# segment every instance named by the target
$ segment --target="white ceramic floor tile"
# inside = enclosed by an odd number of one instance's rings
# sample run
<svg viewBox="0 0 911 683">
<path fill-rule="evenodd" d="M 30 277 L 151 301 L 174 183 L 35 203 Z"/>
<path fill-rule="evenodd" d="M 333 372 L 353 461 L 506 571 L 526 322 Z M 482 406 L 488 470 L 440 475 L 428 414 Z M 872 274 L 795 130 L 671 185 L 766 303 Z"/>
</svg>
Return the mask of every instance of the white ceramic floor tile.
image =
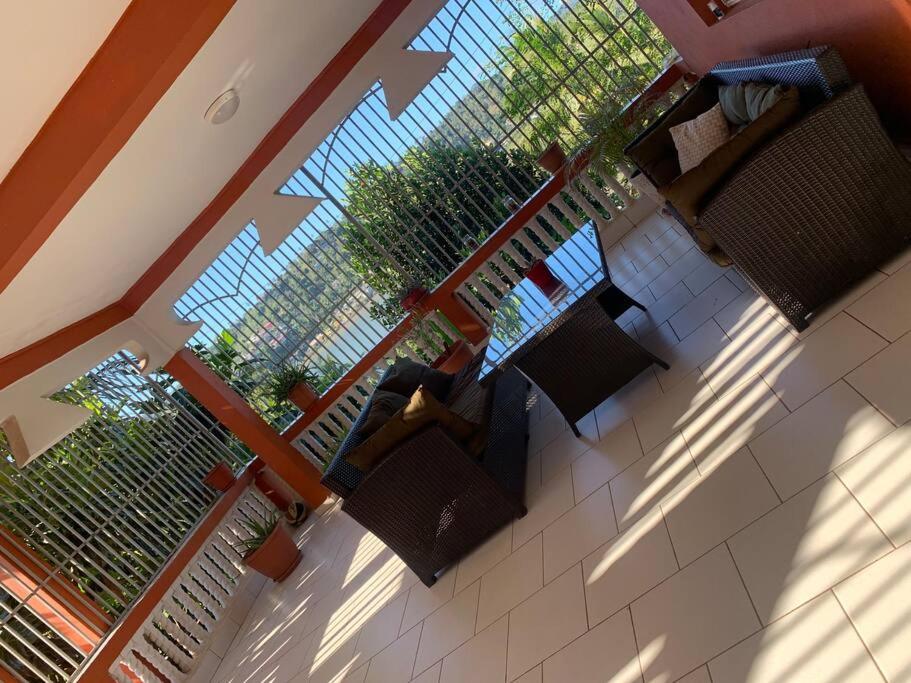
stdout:
<svg viewBox="0 0 911 683">
<path fill-rule="evenodd" d="M 368 670 L 369 662 L 368 663 L 353 671 L 349 672 L 341 679 L 341 683 L 363 683 L 365 682 Z"/>
<path fill-rule="evenodd" d="M 526 490 L 526 505 L 528 512 L 523 518 L 515 520 L 512 527 L 513 531 L 512 547 L 517 548 L 524 544 L 574 505 L 571 470 L 567 469 L 559 473 L 540 488 L 530 488 Z"/>
<path fill-rule="evenodd" d="M 674 260 L 670 267 L 648 285 L 656 299 L 660 298 L 677 285 L 688 275 L 705 263 L 705 258 L 697 247 L 691 247 L 685 254 Z M 662 254 L 663 259 L 666 254 Z"/>
<path fill-rule="evenodd" d="M 827 681 L 842 683 L 865 683 L 881 680 L 875 665 L 848 619 L 831 593 L 826 593 L 735 646 L 708 664 L 712 683 L 778 683 L 782 681 Z"/>
<path fill-rule="evenodd" d="M 566 423 L 559 411 L 554 410 L 541 418 L 534 426 L 529 428 L 529 436 L 528 453 L 536 453 L 558 436 L 567 428 Z"/>
<path fill-rule="evenodd" d="M 785 407 L 760 376 L 756 375 L 751 379 L 739 384 L 719 399 L 705 406 L 682 430 L 685 439 L 700 472 L 704 474 L 722 462 L 753 439 L 773 426 L 789 414 Z"/>
<path fill-rule="evenodd" d="M 844 381 L 839 381 L 751 442 L 749 447 L 782 499 L 788 498 L 848 460 L 890 432 L 895 427 Z"/>
<path fill-rule="evenodd" d="M 911 330 L 911 298 L 908 294 L 911 289 L 911 265 L 906 265 L 857 301 L 847 309 L 848 313 L 890 341 L 894 341 Z"/>
<path fill-rule="evenodd" d="M 836 470 L 838 476 L 853 494 L 864 508 L 895 545 L 900 545 L 911 541 L 911 422 L 899 428 Z"/>
<path fill-rule="evenodd" d="M 509 616 L 509 631 L 506 681 L 512 681 L 587 631 L 586 611 L 581 566 L 571 569 L 514 609 Z"/>
<path fill-rule="evenodd" d="M 720 546 L 673 576 L 634 602 L 631 607 L 634 627 L 645 681 L 674 681 L 757 630 L 760 625 L 727 548 Z"/>
<path fill-rule="evenodd" d="M 885 280 L 887 276 L 878 271 L 874 271 L 864 279 L 834 301 L 826 305 L 814 313 L 811 326 L 796 335 L 802 339 L 808 337 L 868 292 Z M 776 311 L 779 320 L 784 326 L 788 324 L 783 315 Z"/>
<path fill-rule="evenodd" d="M 669 321 L 678 337 L 685 340 L 692 333 L 741 294 L 740 290 L 726 278 L 721 277 L 717 280 L 671 317 Z"/>
<path fill-rule="evenodd" d="M 696 370 L 703 362 L 715 355 L 731 341 L 714 320 L 709 319 L 686 337 L 683 341 L 668 345 L 665 337 L 653 344 L 649 344 L 648 340 L 643 340 L 643 345 L 671 366 L 668 370 L 655 366 L 655 371 L 663 390 L 668 392 Z"/>
<path fill-rule="evenodd" d="M 763 371 L 763 375 L 785 404 L 792 411 L 846 374 L 883 349 L 887 345 L 883 339 L 843 312 L 834 318 L 796 346 L 773 368 Z"/>
<path fill-rule="evenodd" d="M 413 679 L 412 683 L 439 683 L 441 672 L 442 662 L 438 662 L 438 663 Z"/>
<path fill-rule="evenodd" d="M 512 530 L 511 525 L 499 531 L 482 545 L 465 558 L 460 561 L 455 582 L 457 593 L 475 581 L 510 554 L 512 547 Z"/>
<path fill-rule="evenodd" d="M 444 605 L 452 598 L 457 578 L 455 568 L 451 568 L 444 572 L 433 586 L 429 588 L 420 583 L 413 586 L 409 593 L 402 621 L 400 634 L 406 632 L 434 611 Z"/>
<path fill-rule="evenodd" d="M 495 623 L 476 635 L 443 660 L 440 683 L 463 683 L 469 681 L 473 683 L 502 683 L 505 679 L 508 626 L 508 617 L 504 616 Z"/>
<path fill-rule="evenodd" d="M 544 582 L 548 583 L 617 534 L 617 527 L 613 509 L 609 486 L 604 486 L 574 507 L 543 531 Z M 482 604 L 484 585 L 482 581 Z M 516 581 L 515 573 L 512 580 Z"/>
<path fill-rule="evenodd" d="M 682 280 L 692 292 L 697 296 L 725 275 L 729 269 L 719 266 L 709 259 L 705 258 L 703 264 Z"/>
<path fill-rule="evenodd" d="M 655 329 L 670 318 L 695 298 L 688 288 L 681 281 L 656 301 L 650 304 L 646 304 L 648 310 L 636 321 L 637 332 L 642 336 Z"/>
<path fill-rule="evenodd" d="M 657 509 L 587 557 L 583 562 L 586 599 L 590 624 L 595 625 L 612 615 L 677 571 L 678 567 L 662 514 Z"/>
<path fill-rule="evenodd" d="M 911 334 L 907 334 L 867 361 L 847 376 L 846 380 L 895 424 L 899 425 L 911 420 Z"/>
<path fill-rule="evenodd" d="M 728 543 L 755 606 L 765 625 L 832 587 L 836 583 L 880 557 L 891 549 L 891 545 L 839 480 L 829 475 L 764 516 L 730 539 Z"/>
<path fill-rule="evenodd" d="M 713 683 L 709 675 L 707 666 L 703 666 L 686 675 L 678 680 L 677 683 Z"/>
<path fill-rule="evenodd" d="M 756 312 L 748 315 L 727 332 L 732 341 L 718 353 L 700 366 L 705 379 L 717 395 L 721 396 L 742 382 L 759 373 L 771 373 L 792 360 L 794 356 L 794 347 L 798 344 L 797 338 L 767 313 Z"/>
<path fill-rule="evenodd" d="M 482 631 L 518 604 L 542 588 L 543 584 L 542 553 L 542 538 L 539 534 L 522 546 L 484 575 L 481 579 L 481 586 L 476 631 Z"/>
<path fill-rule="evenodd" d="M 641 373 L 620 390 L 606 400 L 595 409 L 595 413 L 600 434 L 606 435 L 624 423 L 640 410 L 649 405 L 663 393 L 653 370 L 649 368 Z"/>
<path fill-rule="evenodd" d="M 638 459 L 643 455 L 633 421 L 628 420 L 608 434 L 598 443 L 580 457 L 572 464 L 573 486 L 575 498 L 577 503 L 594 492 Z"/>
<path fill-rule="evenodd" d="M 697 417 L 705 405 L 715 400 L 715 396 L 699 371 L 695 371 L 667 393 L 654 400 L 648 405 L 636 412 L 633 418 L 643 448 L 647 453 L 674 434 L 682 430 Z"/>
<path fill-rule="evenodd" d="M 908 646 L 911 641 L 911 543 L 891 553 L 834 588 L 835 594 L 888 681 L 899 683 L 911 682 L 911 650 Z"/>
<path fill-rule="evenodd" d="M 477 582 L 457 595 L 449 602 L 424 620 L 420 643 L 417 654 L 414 671 L 417 675 L 451 652 L 474 635 L 474 629 L 477 611 L 480 583 Z"/>
<path fill-rule="evenodd" d="M 770 317 L 772 313 L 770 306 L 766 300 L 751 290 L 746 290 L 716 314 L 714 318 L 726 333 L 732 336 L 745 327 L 749 325 L 757 318 L 762 316 Z"/>
<path fill-rule="evenodd" d="M 565 430 L 541 450 L 541 460 L 543 481 L 546 482 L 552 478 L 559 472 L 567 468 L 580 456 L 598 442 L 597 433 L 593 439 L 590 433 L 576 437 L 571 430 Z M 593 419 L 590 424 L 595 424 Z"/>
<path fill-rule="evenodd" d="M 408 683 L 411 679 L 416 654 L 421 634 L 421 625 L 414 627 L 377 655 L 370 662 L 364 683 Z"/>
<path fill-rule="evenodd" d="M 624 610 L 586 633 L 543 662 L 543 683 L 602 683 L 607 680 L 613 683 L 633 683 L 641 681 L 641 673 L 629 610 Z"/>
<path fill-rule="evenodd" d="M 662 505 L 676 555 L 681 566 L 685 566 L 753 521 L 779 504 L 779 499 L 747 448 L 742 448 L 709 473 Z"/>
<path fill-rule="evenodd" d="M 622 529 L 627 527 L 674 494 L 698 479 L 699 475 L 682 435 L 675 435 L 649 453 L 611 480 L 609 484 L 617 520 L 618 527 Z"/>
<path fill-rule="evenodd" d="M 357 653 L 364 660 L 369 659 L 392 643 L 396 638 L 400 628 L 408 595 L 403 594 L 392 601 L 368 620 L 361 629 L 357 645 Z"/>
<path fill-rule="evenodd" d="M 542 671 L 543 665 L 538 665 L 538 666 L 519 677 L 512 683 L 542 683 L 543 677 Z"/>
</svg>

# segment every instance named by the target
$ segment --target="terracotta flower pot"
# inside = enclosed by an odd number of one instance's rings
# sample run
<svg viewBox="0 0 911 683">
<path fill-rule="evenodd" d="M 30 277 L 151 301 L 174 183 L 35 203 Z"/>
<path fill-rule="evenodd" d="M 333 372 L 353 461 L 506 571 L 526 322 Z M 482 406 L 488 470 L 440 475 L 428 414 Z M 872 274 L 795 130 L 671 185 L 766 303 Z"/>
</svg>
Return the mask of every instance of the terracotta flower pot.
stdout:
<svg viewBox="0 0 911 683">
<path fill-rule="evenodd" d="M 204 483 L 221 492 L 227 491 L 231 487 L 235 481 L 234 474 L 228 465 L 223 462 L 219 462 L 207 473 L 203 479 Z"/>
<path fill-rule="evenodd" d="M 552 174 L 558 173 L 566 162 L 567 158 L 565 153 L 558 142 L 554 141 L 542 152 L 537 159 L 537 164 Z"/>
<path fill-rule="evenodd" d="M 544 261 L 540 260 L 535 260 L 529 268 L 526 274 L 529 280 L 535 284 L 548 299 L 554 298 L 561 290 L 565 289 L 565 284 L 555 276 Z"/>
<path fill-rule="evenodd" d="M 433 362 L 432 367 L 446 373 L 453 374 L 459 371 L 473 359 L 473 353 L 467 344 L 462 340 L 458 340 L 447 346 L 445 351 Z"/>
<path fill-rule="evenodd" d="M 278 583 L 288 577 L 300 562 L 302 554 L 282 524 L 278 523 L 262 545 L 244 558 L 245 564 Z"/>
<path fill-rule="evenodd" d="M 316 402 L 318 397 L 314 391 L 308 384 L 301 382 L 296 385 L 289 395 L 289 398 L 303 413 Z"/>
<path fill-rule="evenodd" d="M 402 307 L 406 311 L 410 311 L 416 307 L 429 293 L 427 289 L 423 287 L 414 287 L 407 292 L 400 302 Z"/>
</svg>

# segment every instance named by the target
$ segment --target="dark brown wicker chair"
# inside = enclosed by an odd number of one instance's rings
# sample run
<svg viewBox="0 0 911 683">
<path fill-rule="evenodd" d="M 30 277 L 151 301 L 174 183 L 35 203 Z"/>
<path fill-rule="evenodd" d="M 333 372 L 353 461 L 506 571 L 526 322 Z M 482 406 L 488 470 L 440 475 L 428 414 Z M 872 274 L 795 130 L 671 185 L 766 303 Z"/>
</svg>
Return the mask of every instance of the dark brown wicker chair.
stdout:
<svg viewBox="0 0 911 683">
<path fill-rule="evenodd" d="M 457 412 L 469 411 L 466 417 L 485 420 L 488 426 L 488 444 L 480 461 L 472 457 L 439 426 L 430 426 L 399 446 L 367 474 L 362 474 L 345 461 L 345 454 L 360 441 L 356 431 L 369 408 L 369 401 L 324 474 L 322 483 L 344 499 L 342 509 L 391 548 L 428 587 L 435 583 L 437 574 L 466 555 L 510 521 L 525 514 L 524 489 L 527 450 L 527 380 L 515 370 L 502 374 L 491 387 L 481 387 L 477 382 L 483 351 L 456 376 L 446 402 Z"/>
<path fill-rule="evenodd" d="M 718 65 L 705 79 L 708 83 L 727 84 L 745 81 L 777 82 L 797 86 L 808 114 L 745 160 L 735 171 L 710 192 L 699 215 L 699 227 L 709 234 L 752 286 L 777 306 L 796 329 L 805 330 L 817 309 L 835 298 L 882 263 L 911 244 L 911 167 L 890 141 L 861 86 L 852 86 L 843 63 L 835 50 L 826 47 Z M 658 187 L 668 182 L 675 159 L 659 159 L 667 153 L 668 127 L 691 117 L 688 109 L 711 105 L 703 88 L 697 87 L 627 148 L 627 152 Z M 695 227 L 678 218 L 691 232 Z"/>
</svg>

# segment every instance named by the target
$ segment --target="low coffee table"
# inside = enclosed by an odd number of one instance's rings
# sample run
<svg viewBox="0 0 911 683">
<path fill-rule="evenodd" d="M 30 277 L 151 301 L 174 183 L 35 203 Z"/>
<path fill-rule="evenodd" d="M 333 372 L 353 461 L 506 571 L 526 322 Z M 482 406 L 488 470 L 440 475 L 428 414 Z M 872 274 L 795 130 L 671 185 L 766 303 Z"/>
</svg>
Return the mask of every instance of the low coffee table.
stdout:
<svg viewBox="0 0 911 683">
<path fill-rule="evenodd" d="M 545 261 L 550 269 L 567 287 L 553 300 L 549 300 L 527 277 L 503 298 L 496 312 L 493 328 L 479 376 L 482 385 L 498 373 L 515 366 L 548 396 L 570 425 L 575 435 L 580 436 L 576 423 L 606 399 L 654 363 L 667 369 L 669 365 L 643 347 L 616 323 L 615 319 L 631 307 L 645 308 L 612 284 L 601 255 L 594 226 L 588 225 L 581 228 Z"/>
</svg>

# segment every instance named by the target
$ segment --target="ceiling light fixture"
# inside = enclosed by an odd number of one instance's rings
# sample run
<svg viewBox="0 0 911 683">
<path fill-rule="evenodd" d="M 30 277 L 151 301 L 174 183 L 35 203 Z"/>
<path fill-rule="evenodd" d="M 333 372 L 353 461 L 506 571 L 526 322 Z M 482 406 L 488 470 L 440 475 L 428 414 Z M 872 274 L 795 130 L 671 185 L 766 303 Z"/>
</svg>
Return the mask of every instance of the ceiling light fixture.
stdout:
<svg viewBox="0 0 911 683">
<path fill-rule="evenodd" d="M 238 109 L 240 101 L 239 94 L 232 88 L 218 96 L 207 109 L 204 116 L 205 120 L 214 125 L 221 124 L 231 119 Z"/>
</svg>

